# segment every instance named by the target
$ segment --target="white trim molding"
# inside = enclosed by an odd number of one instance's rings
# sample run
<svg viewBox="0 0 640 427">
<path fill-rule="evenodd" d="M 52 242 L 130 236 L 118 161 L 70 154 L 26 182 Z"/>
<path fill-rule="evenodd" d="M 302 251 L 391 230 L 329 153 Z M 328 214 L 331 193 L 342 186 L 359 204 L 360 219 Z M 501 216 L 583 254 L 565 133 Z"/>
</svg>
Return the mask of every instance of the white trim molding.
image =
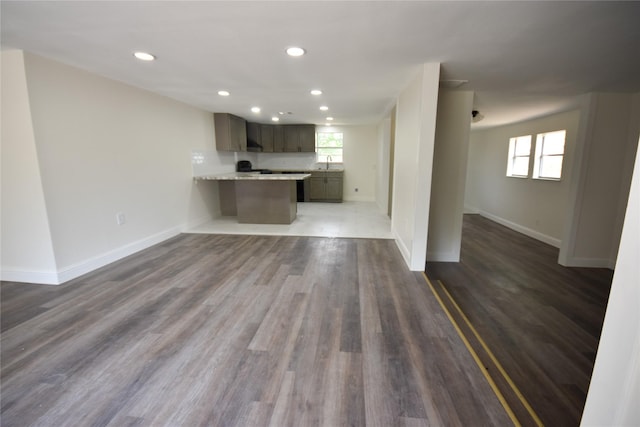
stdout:
<svg viewBox="0 0 640 427">
<path fill-rule="evenodd" d="M 169 239 L 181 233 L 187 227 L 181 226 L 171 228 L 120 247 L 69 266 L 60 268 L 56 271 L 44 272 L 3 269 L 0 275 L 3 281 L 9 281 L 49 285 L 59 285 L 88 273 L 140 251 Z"/>
<path fill-rule="evenodd" d="M 513 230 L 545 243 L 560 249 L 561 244 L 561 240 L 544 234 L 532 229 L 513 222 L 500 217 L 485 211 L 479 209 L 478 213 L 482 216 L 507 227 Z"/>
</svg>

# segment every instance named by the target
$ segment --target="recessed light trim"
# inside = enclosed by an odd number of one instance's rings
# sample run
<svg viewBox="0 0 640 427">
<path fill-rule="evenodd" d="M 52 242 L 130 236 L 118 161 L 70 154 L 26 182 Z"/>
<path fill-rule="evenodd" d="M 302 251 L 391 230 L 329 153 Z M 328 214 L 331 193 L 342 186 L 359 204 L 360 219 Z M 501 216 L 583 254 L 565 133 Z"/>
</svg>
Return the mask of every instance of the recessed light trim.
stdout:
<svg viewBox="0 0 640 427">
<path fill-rule="evenodd" d="M 279 117 L 275 116 L 274 116 L 270 119 L 274 122 L 278 122 L 280 119 Z"/>
<path fill-rule="evenodd" d="M 303 56 L 306 52 L 306 50 L 300 47 L 297 47 L 293 46 L 286 49 L 286 53 L 290 56 L 294 57 L 298 57 Z"/>
<path fill-rule="evenodd" d="M 139 51 L 133 53 L 134 57 L 135 57 L 140 60 L 145 61 L 152 61 L 156 59 L 156 57 L 150 53 Z"/>
<path fill-rule="evenodd" d="M 322 105 L 324 106 L 320 106 L 319 109 L 322 111 L 326 111 L 330 108 L 328 106 Z"/>
<path fill-rule="evenodd" d="M 260 107 L 254 106 L 255 107 L 251 107 L 251 111 L 254 113 L 260 113 L 261 109 Z"/>
<path fill-rule="evenodd" d="M 318 89 L 314 89 L 310 91 L 310 94 L 316 96 L 322 95 L 323 91 Z"/>
<path fill-rule="evenodd" d="M 218 95 L 223 96 L 225 97 L 230 95 L 230 92 L 229 92 L 225 90 L 220 90 L 219 92 L 218 90 Z"/>
</svg>

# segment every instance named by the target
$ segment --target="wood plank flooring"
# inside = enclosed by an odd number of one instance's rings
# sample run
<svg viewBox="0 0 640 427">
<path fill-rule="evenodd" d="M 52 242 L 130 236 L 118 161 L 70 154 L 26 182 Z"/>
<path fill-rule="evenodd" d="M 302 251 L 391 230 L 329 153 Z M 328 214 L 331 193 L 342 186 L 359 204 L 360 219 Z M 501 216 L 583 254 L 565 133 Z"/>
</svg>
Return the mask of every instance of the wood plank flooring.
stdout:
<svg viewBox="0 0 640 427">
<path fill-rule="evenodd" d="M 0 286 L 2 318 L 1 349 L 1 422 L 3 426 L 196 426 L 432 426 L 511 425 L 508 417 L 420 274 L 409 272 L 392 240 L 184 234 L 59 287 L 2 282 Z"/>
<path fill-rule="evenodd" d="M 580 421 L 592 372 L 611 284 L 613 272 L 607 269 L 566 268 L 557 264 L 558 250 L 477 215 L 464 215 L 461 263 L 427 263 L 427 275 L 434 282 L 441 281 L 465 314 L 545 425 L 554 426 L 578 426 Z"/>
</svg>

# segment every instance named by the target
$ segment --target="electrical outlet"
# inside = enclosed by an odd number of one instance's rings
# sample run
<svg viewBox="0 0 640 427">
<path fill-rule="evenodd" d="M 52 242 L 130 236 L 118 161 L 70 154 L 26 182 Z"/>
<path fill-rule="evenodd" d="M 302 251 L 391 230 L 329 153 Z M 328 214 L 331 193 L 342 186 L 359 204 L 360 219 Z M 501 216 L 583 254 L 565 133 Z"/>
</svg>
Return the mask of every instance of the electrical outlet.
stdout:
<svg viewBox="0 0 640 427">
<path fill-rule="evenodd" d="M 116 221 L 117 225 L 124 225 L 126 222 L 126 218 L 124 213 L 120 212 L 119 211 L 116 215 Z"/>
</svg>

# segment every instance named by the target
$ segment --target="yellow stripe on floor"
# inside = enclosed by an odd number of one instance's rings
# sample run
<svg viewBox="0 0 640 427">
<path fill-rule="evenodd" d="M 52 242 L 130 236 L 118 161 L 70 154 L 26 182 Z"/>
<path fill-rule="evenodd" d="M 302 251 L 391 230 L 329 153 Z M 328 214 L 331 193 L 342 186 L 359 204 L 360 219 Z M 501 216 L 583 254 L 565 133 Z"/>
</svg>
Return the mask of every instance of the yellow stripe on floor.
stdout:
<svg viewBox="0 0 640 427">
<path fill-rule="evenodd" d="M 433 285 L 423 271 L 423 276 L 429 287 L 460 337 L 488 382 L 490 386 L 511 420 L 516 427 L 522 427 L 511 408 L 484 366 L 476 352 L 471 346 L 468 340 L 436 291 Z"/>
<path fill-rule="evenodd" d="M 527 411 L 538 426 L 543 426 L 542 422 L 533 409 L 501 365 L 485 342 L 481 337 L 468 318 L 448 291 L 442 282 L 438 280 L 438 282 L 446 295 L 477 339 L 498 370 L 502 375 Z"/>
</svg>

